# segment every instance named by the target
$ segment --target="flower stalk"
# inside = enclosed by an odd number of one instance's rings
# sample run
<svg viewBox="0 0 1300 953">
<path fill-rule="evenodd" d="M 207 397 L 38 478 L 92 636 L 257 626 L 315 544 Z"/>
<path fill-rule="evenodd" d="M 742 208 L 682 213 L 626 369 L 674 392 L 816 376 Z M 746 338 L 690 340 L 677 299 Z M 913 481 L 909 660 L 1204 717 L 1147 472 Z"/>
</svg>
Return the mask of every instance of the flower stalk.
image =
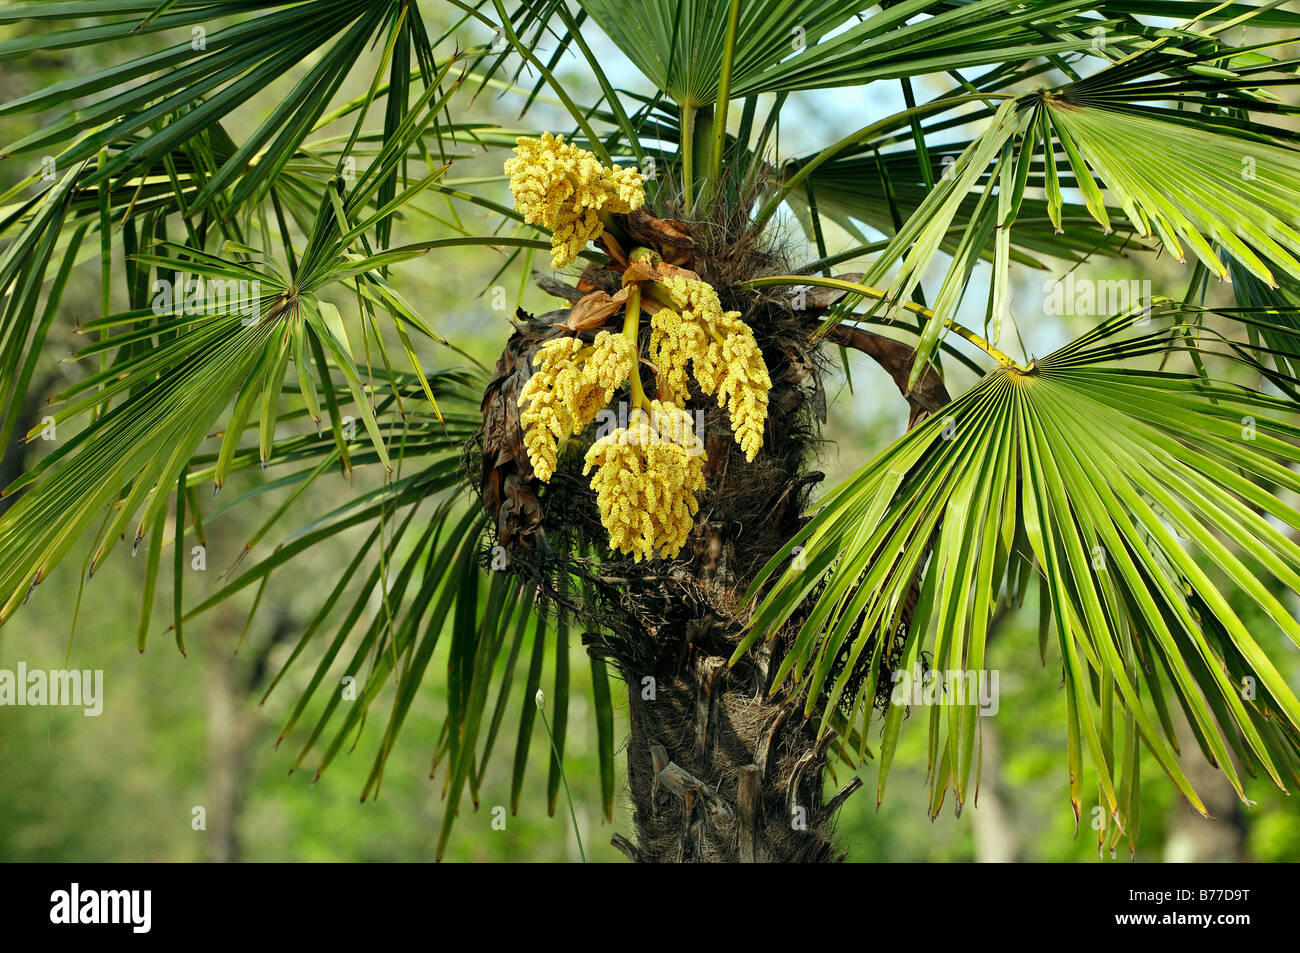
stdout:
<svg viewBox="0 0 1300 953">
<path fill-rule="evenodd" d="M 629 293 L 626 305 L 623 334 L 631 343 L 634 349 L 637 348 L 639 335 L 641 307 L 641 294 L 639 284 L 633 283 L 629 288 Z M 630 384 L 633 409 L 649 410 L 649 402 L 642 385 L 638 363 L 634 363 L 629 379 Z"/>
</svg>

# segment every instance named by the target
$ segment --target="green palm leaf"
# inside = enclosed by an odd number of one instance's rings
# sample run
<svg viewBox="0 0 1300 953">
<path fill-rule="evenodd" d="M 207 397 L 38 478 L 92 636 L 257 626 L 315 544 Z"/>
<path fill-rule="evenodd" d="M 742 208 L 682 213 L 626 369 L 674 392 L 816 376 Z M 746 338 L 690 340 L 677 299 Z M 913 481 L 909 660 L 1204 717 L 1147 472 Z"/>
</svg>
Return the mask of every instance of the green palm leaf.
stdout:
<svg viewBox="0 0 1300 953">
<path fill-rule="evenodd" d="M 828 496 L 823 507 L 750 587 L 757 600 L 747 645 L 780 627 L 814 587 L 821 592 L 778 676 L 807 682 L 806 711 L 813 713 L 839 649 L 849 643 L 858 654 L 874 640 L 892 640 L 906 594 L 919 573 L 933 596 L 933 627 L 912 633 L 939 669 L 982 670 L 989 620 L 999 600 L 1014 597 L 1023 562 L 1032 562 L 1048 590 L 1067 693 L 1072 760 L 1088 754 L 1111 812 L 1123 823 L 1124 808 L 1111 767 L 1117 752 L 1098 730 L 1102 689 L 1132 718 L 1142 741 L 1195 806 L 1200 804 L 1178 765 L 1175 742 L 1152 701 L 1173 696 L 1228 779 L 1242 791 L 1229 750 L 1285 788 L 1300 783 L 1300 702 L 1223 593 L 1241 591 L 1259 605 L 1283 635 L 1300 645 L 1300 627 L 1278 598 L 1277 588 L 1300 585 L 1300 547 L 1276 526 L 1300 527 L 1300 513 L 1276 495 L 1299 485 L 1289 465 L 1300 461 L 1294 403 L 1197 376 L 1117 367 L 1116 363 L 1182 346 L 1186 325 L 1181 315 L 1123 314 L 1023 371 L 1001 367 L 935 417 L 903 437 Z M 947 697 L 935 712 L 931 770 L 939 789 L 950 784 L 960 805 L 967 796 L 978 711 L 967 699 Z M 1205 352 L 1259 367 L 1231 338 L 1208 344 Z M 1258 692 L 1245 690 L 1229 673 L 1245 673 L 1258 680 Z M 1074 804 L 1079 809 L 1079 772 L 1072 766 Z M 936 760 L 935 738 L 945 738 L 947 757 Z M 835 684 L 824 706 L 834 710 L 841 685 Z M 800 546 L 799 569 L 789 557 Z"/>
<path fill-rule="evenodd" d="M 444 8 L 398 0 L 77 0 L 7 6 L 0 23 L 29 22 L 0 44 L 0 60 L 149 38 L 114 66 L 71 77 L 0 105 L 0 118 L 42 116 L 4 150 L 24 162 L 51 152 L 54 164 L 14 184 L 1 200 L 0 446 L 6 446 L 73 272 L 98 267 L 101 311 L 80 327 L 79 376 L 55 402 L 54 421 L 76 431 L 7 489 L 15 503 L 0 517 L 0 619 L 6 619 L 80 540 L 92 572 L 128 531 L 145 551 L 139 645 L 146 644 L 167 545 L 174 545 L 171 624 L 183 652 L 185 623 L 240 593 L 261 599 L 300 556 L 333 539 L 357 545 L 270 686 L 308 664 L 282 733 L 320 773 L 356 744 L 379 701 L 388 706 L 363 793 L 374 794 L 422 686 L 437 672 L 447 715 L 432 755 L 447 801 L 439 852 L 463 803 L 476 805 L 507 718 L 518 707 L 510 801 L 517 808 L 536 726 L 533 696 L 544 684 L 553 707 L 547 807 L 557 806 L 570 718 L 570 586 L 562 573 L 535 591 L 508 573 L 483 573 L 489 523 L 465 494 L 463 448 L 481 424 L 479 373 L 425 364 L 421 344 L 451 347 L 402 283 L 403 265 L 453 246 L 505 249 L 494 282 L 550 243 L 506 204 L 499 158 L 526 129 L 453 114 L 453 106 L 485 90 L 567 113 L 568 135 L 608 162 L 658 165 L 649 193 L 655 214 L 705 218 L 721 208 L 759 233 L 785 204 L 805 228 L 809 249 L 788 275 L 743 274 L 748 289 L 805 283 L 842 292 L 824 323 L 890 324 L 916 342 L 910 386 L 940 352 L 978 370 L 951 330 L 1001 365 L 835 490 L 751 587 L 752 626 L 735 657 L 780 628 L 797 633 L 773 680 L 803 692 L 804 711 L 842 734 L 841 754 L 867 758 L 877 690 L 902 669 L 985 669 L 991 619 L 1039 579 L 1042 634 L 1063 679 L 1071 798 L 1081 812 L 1084 762 L 1097 776 L 1107 844 L 1136 839 L 1140 751 L 1145 746 L 1193 804 L 1201 803 L 1181 769 L 1171 711 L 1184 711 L 1199 746 L 1242 794 L 1242 772 L 1300 783 L 1300 705 L 1267 653 L 1300 630 L 1283 601 L 1300 587 L 1296 464 L 1300 353 L 1300 169 L 1285 96 L 1297 83 L 1297 68 L 1271 37 L 1225 38 L 1237 26 L 1296 30 L 1300 16 L 1275 4 L 1049 0 L 910 0 L 872 5 L 815 1 L 649 0 L 645 3 L 455 0 Z M 1013 296 L 1012 267 L 1119 254 L 1134 246 L 1195 261 L 1187 302 L 1158 315 L 1120 315 L 1046 358 L 1019 363 L 997 348 Z M 863 85 L 883 78 L 907 105 L 806 156 L 779 151 L 791 92 Z M 929 810 L 968 801 L 980 743 L 977 709 L 949 696 L 928 712 Z M 209 525 L 266 496 L 274 500 L 216 592 L 186 606 L 182 559 Z M 175 273 L 259 287 L 239 308 L 156 309 L 152 287 Z M 602 808 L 612 811 L 615 740 L 610 674 L 593 640 L 591 669 Z M 384 477 L 325 513 L 305 514 L 322 480 L 369 467 Z M 983 337 L 953 320 L 982 263 L 993 266 Z M 878 797 L 894 760 L 907 705 L 883 712 Z M 1232 277 L 1239 309 L 1203 310 L 1209 276 Z M 594 23 L 641 75 L 618 89 Z M 235 118 L 272 83 L 282 92 L 263 116 Z M 930 308 L 920 283 L 941 254 L 948 260 Z M 586 96 L 565 78 L 574 63 L 594 80 Z M 864 276 L 831 277 L 833 265 L 861 259 Z M 1246 626 L 1243 602 L 1265 614 L 1269 632 Z M 488 150 L 492 166 L 449 174 Z M 1151 369 L 1187 355 L 1192 372 Z M 268 472 L 240 493 L 230 477 Z M 204 487 L 227 488 L 215 505 L 199 501 Z"/>
</svg>

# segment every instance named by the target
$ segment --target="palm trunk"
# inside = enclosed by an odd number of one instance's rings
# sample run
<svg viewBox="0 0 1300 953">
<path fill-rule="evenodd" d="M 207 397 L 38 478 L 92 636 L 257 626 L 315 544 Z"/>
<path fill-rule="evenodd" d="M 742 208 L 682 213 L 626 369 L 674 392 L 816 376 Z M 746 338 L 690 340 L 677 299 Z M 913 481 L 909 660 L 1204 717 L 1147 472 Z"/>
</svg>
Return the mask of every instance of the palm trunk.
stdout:
<svg viewBox="0 0 1300 953">
<path fill-rule="evenodd" d="M 818 359 L 809 339 L 833 298 L 813 294 L 809 308 L 795 313 L 786 301 L 745 294 L 731 297 L 724 276 L 709 275 L 727 307 L 740 310 L 759 342 L 772 381 L 763 450 L 749 463 L 735 444 L 727 415 L 708 397 L 696 401 L 705 412 L 706 484 L 693 539 L 675 559 L 640 563 L 608 557 L 592 564 L 579 558 L 586 545 L 599 549 L 607 540 L 580 466 L 581 452 L 568 452 L 545 490 L 536 483 L 519 432 L 518 393 L 534 370 L 530 356 L 567 316 L 559 311 L 528 322 L 510 339 L 483 399 L 481 495 L 513 567 L 553 592 L 557 553 L 570 552 L 559 573 L 580 577 L 587 588 L 575 611 L 603 634 L 587 636 L 589 651 L 611 660 L 626 680 L 630 697 L 629 784 L 635 810 L 636 844 L 619 834 L 613 841 L 630 859 L 649 862 L 817 862 L 841 859 L 830 839 L 835 813 L 860 784 L 856 778 L 829 801 L 823 801 L 824 772 L 834 733 L 817 736 L 817 720 L 803 717 L 804 698 L 791 679 L 771 696 L 771 679 L 794 633 L 786 630 L 755 646 L 732 667 L 727 664 L 744 632 L 743 597 L 751 578 L 803 525 L 811 488 L 823 475 L 810 469 L 826 407 Z M 858 328 L 836 336 L 837 342 L 872 356 L 906 392 L 911 348 Z M 909 396 L 913 425 L 948 400 L 941 381 L 931 371 Z M 726 271 L 722 249 L 700 259 Z M 542 285 L 554 294 L 582 294 L 553 281 Z M 753 254 L 734 244 L 725 253 Z"/>
<path fill-rule="evenodd" d="M 614 841 L 634 860 L 648 862 L 819 862 L 834 859 L 835 850 L 830 838 L 833 816 L 842 802 L 859 784 L 855 781 L 830 803 L 823 803 L 822 787 L 829 733 L 819 743 L 809 722 L 790 706 L 770 703 L 756 669 L 728 669 L 724 657 L 700 652 L 681 674 L 652 675 L 653 683 L 629 681 L 631 728 L 628 751 L 629 784 L 635 811 L 636 847 L 617 836 Z"/>
</svg>

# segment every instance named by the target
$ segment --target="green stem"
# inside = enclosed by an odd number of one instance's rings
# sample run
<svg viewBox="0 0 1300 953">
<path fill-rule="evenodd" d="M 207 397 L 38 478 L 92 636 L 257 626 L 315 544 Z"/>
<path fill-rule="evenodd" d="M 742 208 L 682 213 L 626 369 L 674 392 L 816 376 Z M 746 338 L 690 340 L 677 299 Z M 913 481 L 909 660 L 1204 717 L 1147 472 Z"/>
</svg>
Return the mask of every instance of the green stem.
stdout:
<svg viewBox="0 0 1300 953">
<path fill-rule="evenodd" d="M 685 306 L 687 302 L 680 300 L 662 281 L 650 281 L 645 296 L 659 306 L 680 312 Z"/>
<path fill-rule="evenodd" d="M 641 307 L 641 297 L 640 286 L 634 283 L 629 286 L 629 293 L 626 305 L 623 334 L 631 340 L 634 350 L 638 348 L 639 326 Z M 649 412 L 650 404 L 644 391 L 640 376 L 639 353 L 630 375 L 630 381 L 633 409 L 641 409 Z"/>
<path fill-rule="evenodd" d="M 582 842 L 574 808 L 574 804 L 567 781 L 567 776 L 564 771 L 561 757 L 553 735 L 543 706 L 539 704 L 538 708 L 540 713 L 554 753 L 564 787 L 569 808 L 573 827 L 581 859 L 584 864 L 588 862 Z"/>
<path fill-rule="evenodd" d="M 731 0 L 725 43 L 717 96 L 709 177 L 715 188 L 720 180 L 720 166 L 725 145 L 727 117 L 729 108 L 730 88 L 734 59 L 739 8 L 740 4 L 739 0 Z"/>
<path fill-rule="evenodd" d="M 951 330 L 992 357 L 1004 366 L 1011 367 L 1023 372 L 1028 371 L 1028 367 L 1016 361 L 989 341 L 970 329 L 953 320 L 949 319 L 945 324 L 946 328 Z M 927 309 L 922 309 L 922 314 L 928 318 L 933 313 Z"/>
<path fill-rule="evenodd" d="M 605 209 L 599 209 L 597 214 L 602 223 L 604 230 L 611 233 L 621 244 L 626 243 L 628 237 L 626 232 L 617 222 L 612 213 Z"/>
<path fill-rule="evenodd" d="M 883 301 L 888 299 L 886 293 L 876 288 L 841 279 L 804 275 L 767 276 L 741 283 L 742 287 L 754 288 L 771 286 L 810 285 L 839 289 Z M 1029 371 L 1028 367 L 1015 360 L 978 334 L 949 318 L 944 327 L 953 331 L 1003 365 L 1022 371 Z M 913 302 L 906 302 L 900 307 L 926 319 L 933 317 L 933 311 Z"/>
<path fill-rule="evenodd" d="M 681 111 L 679 151 L 681 155 L 684 211 L 689 215 L 693 205 L 694 183 L 694 133 L 696 106 L 682 105 Z"/>
<path fill-rule="evenodd" d="M 712 150 L 712 126 L 714 114 L 714 108 L 712 103 L 699 108 L 694 120 L 692 152 L 697 170 L 697 179 L 694 190 L 696 215 L 710 200 L 713 180 L 709 175 L 710 157 Z"/>
</svg>

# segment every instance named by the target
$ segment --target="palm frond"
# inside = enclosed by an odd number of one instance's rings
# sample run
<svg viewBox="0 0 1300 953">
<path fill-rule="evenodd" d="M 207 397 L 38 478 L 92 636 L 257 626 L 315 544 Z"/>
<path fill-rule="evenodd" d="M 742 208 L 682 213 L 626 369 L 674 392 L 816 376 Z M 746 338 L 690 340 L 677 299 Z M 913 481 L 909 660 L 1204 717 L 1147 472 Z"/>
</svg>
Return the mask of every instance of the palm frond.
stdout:
<svg viewBox="0 0 1300 953">
<path fill-rule="evenodd" d="M 1228 598 L 1239 591 L 1260 607 L 1281 634 L 1300 645 L 1300 628 L 1278 595 L 1300 584 L 1300 546 L 1279 527 L 1300 528 L 1300 513 L 1278 496 L 1300 486 L 1291 468 L 1300 458 L 1295 403 L 1215 380 L 1124 365 L 1145 356 L 1188 347 L 1185 315 L 1167 310 L 1153 318 L 1146 310 L 1120 315 L 1023 371 L 1000 367 L 937 415 L 903 437 L 828 495 L 815 517 L 765 568 L 749 591 L 756 602 L 750 634 L 735 655 L 789 621 L 810 591 L 819 594 L 774 682 L 806 682 L 806 711 L 813 714 L 824 697 L 823 724 L 839 702 L 848 669 L 834 673 L 834 661 L 847 645 L 851 662 L 873 645 L 911 657 L 924 650 L 937 670 L 982 671 L 990 618 L 1001 600 L 1021 600 L 1030 574 L 1039 574 L 1050 604 L 1067 696 L 1072 800 L 1079 814 L 1084 751 L 1099 779 L 1108 811 L 1124 826 L 1123 785 L 1115 775 L 1115 739 L 1100 734 L 1100 704 L 1112 704 L 1132 717 L 1133 730 L 1191 802 L 1204 810 L 1178 764 L 1176 740 L 1159 713 L 1172 695 L 1227 778 L 1242 792 L 1233 756 L 1286 789 L 1300 782 L 1300 702 Z M 979 711 L 969 698 L 947 696 L 931 712 L 930 770 L 936 804 L 950 786 L 959 804 L 967 799 Z M 1240 342 L 1220 332 L 1202 343 L 1203 354 L 1262 369 Z M 918 574 L 932 615 L 900 633 L 900 612 Z M 886 721 L 888 751 L 901 721 L 893 712 Z M 868 701 L 861 710 L 864 735 L 873 711 Z M 1258 682 L 1258 693 L 1244 690 L 1238 676 Z"/>
<path fill-rule="evenodd" d="M 1130 70 L 1122 63 L 1078 84 L 1004 100 L 984 132 L 955 159 L 947 175 L 926 196 L 865 273 L 864 284 L 878 284 L 898 265 L 885 299 L 888 305 L 909 300 L 925 269 L 945 243 L 954 243 L 953 260 L 936 298 L 912 373 L 914 384 L 965 293 L 973 269 L 993 245 L 994 294 L 989 313 L 990 340 L 996 344 L 1006 306 L 1005 290 L 1014 226 L 1035 207 L 1024 203 L 1034 156 L 1041 142 L 1045 162 L 1042 182 L 1047 215 L 1055 229 L 1063 228 L 1062 170 L 1073 179 L 1092 218 L 1106 231 L 1114 226 L 1100 187 L 1108 188 L 1138 237 L 1152 237 L 1181 261 L 1185 244 L 1213 274 L 1226 277 L 1227 269 L 1213 248 L 1220 243 L 1241 265 L 1271 285 L 1274 279 L 1265 259 L 1290 272 L 1299 268 L 1300 236 L 1300 166 L 1295 148 L 1283 142 L 1284 133 L 1257 126 L 1217 125 L 1211 119 L 1192 126 L 1140 105 L 1143 99 L 1173 100 L 1198 97 L 1199 84 L 1187 81 L 1160 84 L 1158 89 L 1129 88 Z M 1093 96 L 1102 88 L 1129 98 L 1121 109 Z M 957 237 L 954 222 L 964 209 L 968 219 Z M 1156 68 L 1150 58 L 1142 58 L 1141 76 Z M 1119 75 L 1114 86 L 1106 82 L 1112 70 Z M 810 175 L 820 160 L 800 171 Z M 787 190 L 800 178 L 797 173 L 783 188 Z M 1168 167 L 1170 149 L 1177 159 Z M 832 158 L 829 149 L 818 160 Z"/>
</svg>

